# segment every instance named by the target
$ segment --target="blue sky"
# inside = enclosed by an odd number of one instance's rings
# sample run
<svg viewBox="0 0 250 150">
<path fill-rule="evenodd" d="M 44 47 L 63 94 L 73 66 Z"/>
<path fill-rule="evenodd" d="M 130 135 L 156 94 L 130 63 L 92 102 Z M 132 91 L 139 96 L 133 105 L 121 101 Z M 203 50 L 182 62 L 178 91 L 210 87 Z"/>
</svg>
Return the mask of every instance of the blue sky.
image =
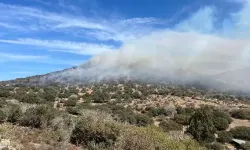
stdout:
<svg viewBox="0 0 250 150">
<path fill-rule="evenodd" d="M 198 32 L 196 33 L 219 35 L 228 38 L 234 38 L 245 39 L 250 33 L 242 32 L 249 28 L 250 23 L 247 18 L 250 17 L 250 2 L 247 0 L 145 0 L 46 0 L 0 0 L 0 80 L 6 80 L 46 73 L 78 65 L 83 63 L 92 57 L 106 52 L 119 50 L 124 44 L 148 35 L 155 32 L 159 32 L 167 30 L 173 30 L 181 32 Z"/>
</svg>

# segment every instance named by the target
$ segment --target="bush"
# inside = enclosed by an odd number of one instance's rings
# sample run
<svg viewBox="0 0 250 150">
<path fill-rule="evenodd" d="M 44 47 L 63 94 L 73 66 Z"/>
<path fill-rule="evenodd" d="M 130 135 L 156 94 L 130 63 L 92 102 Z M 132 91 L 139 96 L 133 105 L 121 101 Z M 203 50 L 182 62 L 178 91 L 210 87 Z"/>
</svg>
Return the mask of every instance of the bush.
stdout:
<svg viewBox="0 0 250 150">
<path fill-rule="evenodd" d="M 6 115 L 1 109 L 0 112 L 0 123 L 4 122 L 5 121 L 7 116 Z"/>
<path fill-rule="evenodd" d="M 65 105 L 66 106 L 70 106 L 72 107 L 76 106 L 77 102 L 76 100 L 70 99 L 68 100 L 64 103 Z"/>
<path fill-rule="evenodd" d="M 5 97 L 6 98 L 10 96 L 11 95 L 9 90 L 2 88 L 0 88 L 0 97 Z"/>
<path fill-rule="evenodd" d="M 166 120 L 168 121 L 164 121 L 160 122 L 159 127 L 163 129 L 165 132 L 174 131 L 182 131 L 183 130 L 183 126 L 179 124 L 172 120 Z"/>
<path fill-rule="evenodd" d="M 225 146 L 222 144 L 216 142 L 212 144 L 206 144 L 207 149 L 212 150 L 225 150 Z"/>
<path fill-rule="evenodd" d="M 153 122 L 152 118 L 149 117 L 145 115 L 141 114 L 135 114 L 136 125 L 141 126 L 146 126 L 152 124 Z"/>
<path fill-rule="evenodd" d="M 250 150 L 250 142 L 248 141 L 243 145 L 243 149 L 246 150 Z"/>
<path fill-rule="evenodd" d="M 186 149 L 193 150 L 201 150 L 204 149 L 200 147 L 199 144 L 192 140 L 183 140 L 185 141 L 179 140 L 173 140 L 171 139 L 163 132 L 160 129 L 153 126 L 150 126 L 146 127 L 127 127 L 121 136 L 120 140 L 119 141 L 116 145 L 116 149 L 129 150 L 182 150 Z"/>
<path fill-rule="evenodd" d="M 232 134 L 234 138 L 245 140 L 250 140 L 250 127 L 238 126 L 240 127 L 236 127 L 230 130 L 230 131 Z"/>
<path fill-rule="evenodd" d="M 218 132 L 218 137 L 217 141 L 223 143 L 229 143 L 232 139 L 233 137 L 231 133 L 226 131 L 222 131 Z"/>
<path fill-rule="evenodd" d="M 57 93 L 56 89 L 52 87 L 46 87 L 45 89 L 44 87 L 44 92 L 42 93 L 40 93 L 42 98 L 49 102 L 51 102 L 55 101 L 55 100 Z"/>
<path fill-rule="evenodd" d="M 24 93 L 26 94 L 22 96 L 20 100 L 21 102 L 34 104 L 35 103 L 42 103 L 43 100 L 35 93 L 34 92 L 30 92 L 28 93 Z"/>
<path fill-rule="evenodd" d="M 67 112 L 73 115 L 80 115 L 79 110 L 77 108 L 73 107 L 67 107 L 66 110 Z"/>
<path fill-rule="evenodd" d="M 217 109 L 214 109 L 213 114 L 214 118 L 222 118 L 226 119 L 229 124 L 233 121 L 229 113 L 228 112 Z"/>
<path fill-rule="evenodd" d="M 79 145 L 86 147 L 92 142 L 93 142 L 97 144 L 102 144 L 106 146 L 104 147 L 108 147 L 112 145 L 113 145 L 118 138 L 120 131 L 120 127 L 115 124 L 108 122 L 99 121 L 95 121 L 89 118 L 90 119 L 85 119 L 81 120 L 77 123 L 75 128 L 72 133 L 70 141 L 74 144 Z"/>
<path fill-rule="evenodd" d="M 218 117 L 214 117 L 213 119 L 213 123 L 215 128 L 220 131 L 222 130 L 226 130 L 229 126 L 228 120 L 227 120 L 224 118 Z"/>
<path fill-rule="evenodd" d="M 42 128 L 46 127 L 50 125 L 52 120 L 56 116 L 56 112 L 55 109 L 47 106 L 38 106 L 36 107 L 27 109 L 27 110 L 24 114 L 23 118 L 21 119 L 20 124 L 24 126 L 28 126 L 36 128 Z"/>
<path fill-rule="evenodd" d="M 237 109 L 239 110 L 235 110 L 231 111 L 231 114 L 233 118 L 242 119 L 246 119 L 250 120 L 250 110 L 246 109 Z"/>
<path fill-rule="evenodd" d="M 23 113 L 19 105 L 14 105 L 14 104 L 10 106 L 7 118 L 7 121 L 13 123 L 17 123 L 21 118 L 23 114 Z"/>
<path fill-rule="evenodd" d="M 180 114 L 175 114 L 173 120 L 174 118 L 174 121 L 180 124 L 184 125 L 188 125 L 189 123 L 189 121 L 191 117 L 190 115 Z"/>
<path fill-rule="evenodd" d="M 162 107 L 158 108 L 152 107 L 147 108 L 145 109 L 148 110 L 147 116 L 148 115 L 152 117 L 155 117 L 161 115 L 166 115 L 166 110 Z"/>
</svg>

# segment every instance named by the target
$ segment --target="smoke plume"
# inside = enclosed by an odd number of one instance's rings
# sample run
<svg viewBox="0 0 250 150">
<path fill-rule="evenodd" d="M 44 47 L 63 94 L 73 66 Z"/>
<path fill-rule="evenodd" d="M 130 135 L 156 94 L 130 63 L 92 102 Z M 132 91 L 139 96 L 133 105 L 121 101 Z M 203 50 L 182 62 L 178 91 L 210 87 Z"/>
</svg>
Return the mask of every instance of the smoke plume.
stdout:
<svg viewBox="0 0 250 150">
<path fill-rule="evenodd" d="M 117 50 L 104 53 L 94 57 L 87 62 L 70 71 L 66 71 L 52 78 L 59 81 L 66 80 L 65 78 L 70 77 L 77 80 L 86 80 L 90 81 L 95 80 L 111 79 L 123 77 L 132 78 L 142 78 L 146 76 L 153 78 L 165 78 L 191 82 L 206 77 L 222 83 L 228 83 L 235 88 L 242 90 L 250 88 L 250 80 L 248 79 L 250 75 L 250 68 L 248 68 L 250 61 L 250 1 L 242 1 L 242 8 L 237 12 L 230 14 L 228 18 L 220 20 L 216 17 L 216 9 L 212 7 L 208 7 L 202 8 L 185 20 L 177 24 L 173 27 L 155 31 L 136 39 L 128 41 L 124 41 L 123 45 Z"/>
</svg>

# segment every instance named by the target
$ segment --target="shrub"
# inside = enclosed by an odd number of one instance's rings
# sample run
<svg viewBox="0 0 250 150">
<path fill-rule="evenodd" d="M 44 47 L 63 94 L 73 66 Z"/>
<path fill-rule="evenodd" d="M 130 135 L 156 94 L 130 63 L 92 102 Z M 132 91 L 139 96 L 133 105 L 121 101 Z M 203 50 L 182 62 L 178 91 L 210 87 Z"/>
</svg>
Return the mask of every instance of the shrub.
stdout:
<svg viewBox="0 0 250 150">
<path fill-rule="evenodd" d="M 54 113 L 56 113 L 55 109 L 47 106 L 38 106 L 36 107 L 27 109 L 27 110 L 24 114 L 23 118 L 21 119 L 20 124 L 24 126 L 28 126 L 36 128 L 43 128 L 49 126 L 51 124 L 52 118 L 53 120 L 56 114 Z"/>
<path fill-rule="evenodd" d="M 172 120 L 166 120 L 168 121 L 164 121 L 160 122 L 159 127 L 161 127 L 165 132 L 174 131 L 182 131 L 183 130 L 183 126 L 179 124 Z"/>
<path fill-rule="evenodd" d="M 239 110 L 234 110 L 230 112 L 233 118 L 242 119 L 246 119 L 250 120 L 250 110 L 244 109 L 237 109 Z"/>
<path fill-rule="evenodd" d="M 231 133 L 226 131 L 222 131 L 218 132 L 218 140 L 217 138 L 218 142 L 224 143 L 227 143 L 231 141 L 233 137 Z"/>
<path fill-rule="evenodd" d="M 216 118 L 224 118 L 226 121 L 227 119 L 227 121 L 229 124 L 233 121 L 229 113 L 228 112 L 217 109 L 214 109 L 213 113 L 213 117 Z"/>
<path fill-rule="evenodd" d="M 13 105 L 15 104 L 11 105 L 8 112 L 7 121 L 12 122 L 10 123 L 15 123 L 19 121 L 21 118 L 23 114 L 23 113 L 19 105 Z"/>
<path fill-rule="evenodd" d="M 216 129 L 220 131 L 222 130 L 226 130 L 229 126 L 228 120 L 227 120 L 224 118 L 218 117 L 214 117 L 213 120 L 213 124 Z"/>
<path fill-rule="evenodd" d="M 152 107 L 147 108 L 145 109 L 149 111 L 148 112 L 147 114 L 152 117 L 155 117 L 161 115 L 166 115 L 166 110 L 162 107 L 158 108 Z"/>
<path fill-rule="evenodd" d="M 2 89 L 1 87 L 0 92 L 0 97 L 5 97 L 6 98 L 10 96 L 10 94 L 9 90 L 5 89 Z"/>
<path fill-rule="evenodd" d="M 76 106 L 77 102 L 76 100 L 70 99 L 66 101 L 65 100 L 65 104 L 64 102 L 65 106 L 69 106 L 73 107 Z"/>
<path fill-rule="evenodd" d="M 106 146 L 104 147 L 108 147 L 112 145 L 113 145 L 118 138 L 120 131 L 120 127 L 117 125 L 113 123 L 101 121 L 102 120 L 97 120 L 95 121 L 90 118 L 85 119 L 81 120 L 76 124 L 76 126 L 72 133 L 70 141 L 74 144 L 79 145 L 86 147 L 92 142 L 96 143 L 97 144 L 102 144 Z"/>
<path fill-rule="evenodd" d="M 66 108 L 66 110 L 67 112 L 73 115 L 80 115 L 80 113 L 78 109 L 74 107 L 70 107 L 72 106 Z"/>
<path fill-rule="evenodd" d="M 152 118 L 149 117 L 145 115 L 141 114 L 135 114 L 136 125 L 141 126 L 146 126 L 152 124 L 153 122 Z"/>
<path fill-rule="evenodd" d="M 5 121 L 7 116 L 6 115 L 1 109 L 0 112 L 0 123 L 4 122 Z"/>
<path fill-rule="evenodd" d="M 243 145 L 243 149 L 246 150 L 250 150 L 250 142 L 248 141 Z"/>
<path fill-rule="evenodd" d="M 225 150 L 225 146 L 222 144 L 216 142 L 211 144 L 206 144 L 207 149 L 212 150 Z"/>
<path fill-rule="evenodd" d="M 173 119 L 174 119 L 175 122 L 185 125 L 188 125 L 189 123 L 189 121 L 191 117 L 190 115 L 180 114 L 175 114 Z"/>
<path fill-rule="evenodd" d="M 42 93 L 40 93 L 42 98 L 46 100 L 47 101 L 51 102 L 55 101 L 55 100 L 57 93 L 56 89 L 52 87 L 46 87 L 45 89 L 44 87 L 44 92 Z"/>
<path fill-rule="evenodd" d="M 42 103 L 43 100 L 35 93 L 34 92 L 30 92 L 28 93 L 24 93 L 26 94 L 22 96 L 20 100 L 21 102 L 34 104 L 35 103 Z"/>
<path fill-rule="evenodd" d="M 236 127 L 230 130 L 230 131 L 232 134 L 234 138 L 245 140 L 250 140 L 250 127 L 238 126 L 240 127 Z"/>
<path fill-rule="evenodd" d="M 156 149 L 163 150 L 181 150 L 185 149 L 196 150 L 200 150 L 204 149 L 200 147 L 199 144 L 192 140 L 183 140 L 185 141 L 178 140 L 180 141 L 170 139 L 167 135 L 158 128 L 157 128 L 153 126 L 150 126 L 146 127 L 127 127 L 121 136 L 121 137 L 118 143 L 116 143 L 116 149 L 131 150 L 158 150 Z"/>
</svg>

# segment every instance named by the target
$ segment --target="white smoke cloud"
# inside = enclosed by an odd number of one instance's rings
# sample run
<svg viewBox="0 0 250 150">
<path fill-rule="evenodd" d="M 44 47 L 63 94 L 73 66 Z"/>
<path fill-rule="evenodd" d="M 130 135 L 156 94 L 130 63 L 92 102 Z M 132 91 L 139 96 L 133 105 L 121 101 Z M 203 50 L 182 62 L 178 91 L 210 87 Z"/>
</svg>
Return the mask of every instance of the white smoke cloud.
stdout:
<svg viewBox="0 0 250 150">
<path fill-rule="evenodd" d="M 188 79 L 195 80 L 196 75 L 207 75 L 205 76 L 215 75 L 229 71 L 235 70 L 249 66 L 250 52 L 250 1 L 246 1 L 243 3 L 244 7 L 236 13 L 230 15 L 231 17 L 221 21 L 223 27 L 219 29 L 215 27 L 215 20 L 217 19 L 215 13 L 215 8 L 211 7 L 206 7 L 199 10 L 187 19 L 177 24 L 174 28 L 159 30 L 150 34 L 130 41 L 126 41 L 117 51 L 108 52 L 94 57 L 86 64 L 82 65 L 73 71 L 65 72 L 66 76 L 81 78 L 89 78 L 94 77 L 98 79 L 119 77 L 124 76 L 142 75 L 165 76 L 179 78 L 184 74 L 186 74 Z M 239 76 L 234 73 L 233 75 L 227 75 L 227 79 L 231 80 L 234 84 L 234 80 L 238 80 Z M 250 82 L 246 82 L 247 86 L 250 87 Z M 177 71 L 182 70 L 181 74 Z M 247 78 L 243 78 L 242 80 L 247 80 Z"/>
</svg>

